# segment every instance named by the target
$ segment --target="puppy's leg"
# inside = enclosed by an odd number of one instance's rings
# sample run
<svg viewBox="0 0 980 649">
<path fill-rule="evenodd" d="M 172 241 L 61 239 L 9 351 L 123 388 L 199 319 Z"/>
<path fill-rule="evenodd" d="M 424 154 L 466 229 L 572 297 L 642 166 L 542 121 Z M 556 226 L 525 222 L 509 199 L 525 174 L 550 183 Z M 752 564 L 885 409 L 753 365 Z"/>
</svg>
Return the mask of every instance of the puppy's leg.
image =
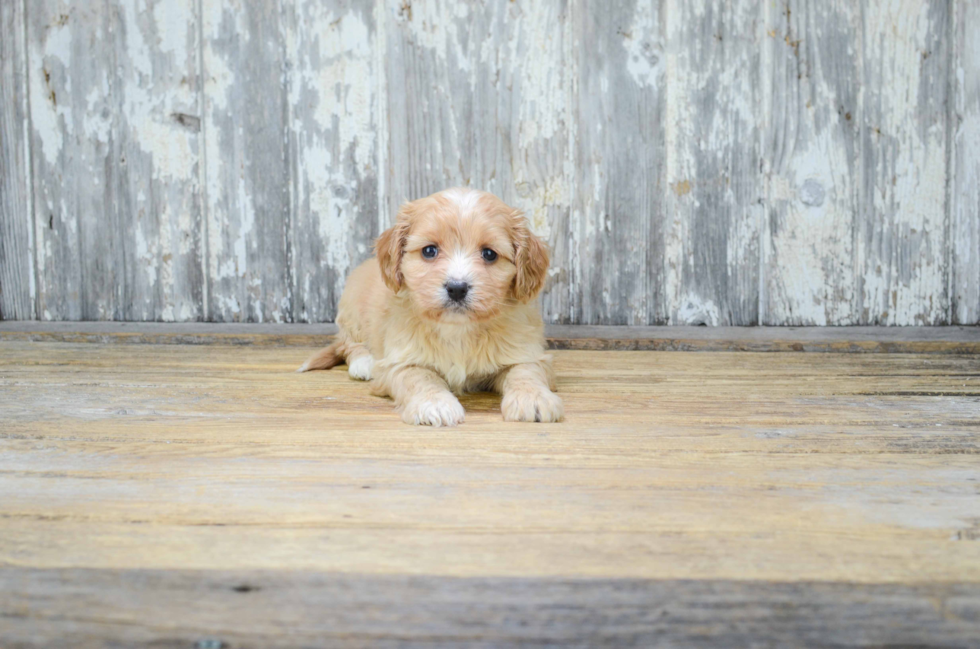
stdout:
<svg viewBox="0 0 980 649">
<path fill-rule="evenodd" d="M 349 375 L 354 379 L 366 381 L 371 380 L 374 364 L 374 359 L 367 347 L 359 343 L 352 343 L 348 345 L 346 358 Z"/>
<path fill-rule="evenodd" d="M 503 395 L 501 406 L 503 417 L 506 421 L 546 422 L 557 422 L 563 418 L 563 405 L 561 399 L 552 390 L 554 382 L 549 360 L 538 363 L 515 364 L 499 373 L 494 382 L 494 389 Z"/>
<path fill-rule="evenodd" d="M 415 366 L 389 368 L 371 387 L 376 394 L 389 395 L 393 398 L 404 422 L 415 425 L 454 426 L 464 421 L 465 412 L 458 400 L 449 390 L 446 381 L 433 371 Z"/>
</svg>

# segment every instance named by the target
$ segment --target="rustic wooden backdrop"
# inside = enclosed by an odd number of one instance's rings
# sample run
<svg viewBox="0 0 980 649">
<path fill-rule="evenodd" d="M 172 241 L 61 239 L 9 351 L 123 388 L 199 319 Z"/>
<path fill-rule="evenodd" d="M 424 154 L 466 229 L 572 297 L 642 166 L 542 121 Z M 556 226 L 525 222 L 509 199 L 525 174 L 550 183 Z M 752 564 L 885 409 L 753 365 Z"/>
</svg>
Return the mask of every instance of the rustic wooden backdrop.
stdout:
<svg viewBox="0 0 980 649">
<path fill-rule="evenodd" d="M 552 274 L 541 304 L 549 322 L 619 324 L 974 324 L 980 322 L 980 2 L 976 0 L 551 0 L 1 0 L 0 138 L 0 318 L 299 322 L 332 320 L 347 271 L 370 253 L 370 245 L 402 201 L 460 183 L 485 188 L 523 208 L 554 251 Z"/>
</svg>

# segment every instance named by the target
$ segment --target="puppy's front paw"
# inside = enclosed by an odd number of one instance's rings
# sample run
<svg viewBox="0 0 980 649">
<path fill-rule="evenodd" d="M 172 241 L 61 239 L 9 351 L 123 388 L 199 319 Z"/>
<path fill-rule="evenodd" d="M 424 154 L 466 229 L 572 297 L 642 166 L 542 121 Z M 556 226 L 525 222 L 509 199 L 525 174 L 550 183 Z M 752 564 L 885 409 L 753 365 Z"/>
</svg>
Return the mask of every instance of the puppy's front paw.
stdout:
<svg viewBox="0 0 980 649">
<path fill-rule="evenodd" d="M 348 370 L 349 374 L 353 379 L 365 381 L 371 380 L 373 371 L 374 361 L 373 357 L 369 355 L 362 355 L 350 361 L 348 365 Z"/>
<path fill-rule="evenodd" d="M 501 408 L 504 420 L 509 421 L 542 422 L 559 422 L 563 417 L 563 404 L 561 398 L 549 390 L 543 388 L 539 390 L 513 390 L 506 393 L 502 399 Z"/>
<path fill-rule="evenodd" d="M 455 396 L 447 392 L 442 394 L 437 394 L 427 399 L 414 399 L 407 404 L 401 414 L 404 422 L 415 425 L 446 426 L 454 426 L 464 421 L 465 411 Z"/>
</svg>

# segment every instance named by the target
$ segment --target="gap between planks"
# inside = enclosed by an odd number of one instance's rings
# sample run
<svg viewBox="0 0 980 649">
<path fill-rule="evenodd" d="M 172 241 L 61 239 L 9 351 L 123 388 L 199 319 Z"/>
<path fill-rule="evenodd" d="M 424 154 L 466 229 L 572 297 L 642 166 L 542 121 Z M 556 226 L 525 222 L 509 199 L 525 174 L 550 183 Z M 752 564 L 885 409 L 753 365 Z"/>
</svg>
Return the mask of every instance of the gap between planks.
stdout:
<svg viewBox="0 0 980 649">
<path fill-rule="evenodd" d="M 644 351 L 702 351 L 907 353 L 980 354 L 980 327 L 953 326 L 935 327 L 705 327 L 548 325 L 545 331 L 550 349 Z M 336 324 L 177 323 L 113 322 L 64 322 L 0 321 L 0 341 L 143 344 L 215 344 L 271 346 L 314 346 L 326 344 L 337 331 Z"/>
</svg>

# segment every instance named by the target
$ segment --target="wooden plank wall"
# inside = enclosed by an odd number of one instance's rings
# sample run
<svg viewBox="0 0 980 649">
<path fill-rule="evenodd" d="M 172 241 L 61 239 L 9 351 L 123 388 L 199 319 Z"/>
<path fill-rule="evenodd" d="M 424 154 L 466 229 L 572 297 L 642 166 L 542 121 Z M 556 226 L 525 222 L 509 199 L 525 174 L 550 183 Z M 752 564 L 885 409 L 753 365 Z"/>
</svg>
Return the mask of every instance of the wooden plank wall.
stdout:
<svg viewBox="0 0 980 649">
<path fill-rule="evenodd" d="M 553 266 L 542 304 L 547 322 L 572 324 L 851 325 L 977 324 L 980 320 L 980 44 L 980 13 L 974 0 L 628 0 L 621 2 L 494 0 L 105 0 L 0 0 L 4 30 L 0 92 L 0 317 L 8 319 L 309 322 L 332 321 L 347 272 L 371 253 L 371 243 L 404 201 L 456 184 L 486 188 L 523 209 L 553 251 Z"/>
</svg>

